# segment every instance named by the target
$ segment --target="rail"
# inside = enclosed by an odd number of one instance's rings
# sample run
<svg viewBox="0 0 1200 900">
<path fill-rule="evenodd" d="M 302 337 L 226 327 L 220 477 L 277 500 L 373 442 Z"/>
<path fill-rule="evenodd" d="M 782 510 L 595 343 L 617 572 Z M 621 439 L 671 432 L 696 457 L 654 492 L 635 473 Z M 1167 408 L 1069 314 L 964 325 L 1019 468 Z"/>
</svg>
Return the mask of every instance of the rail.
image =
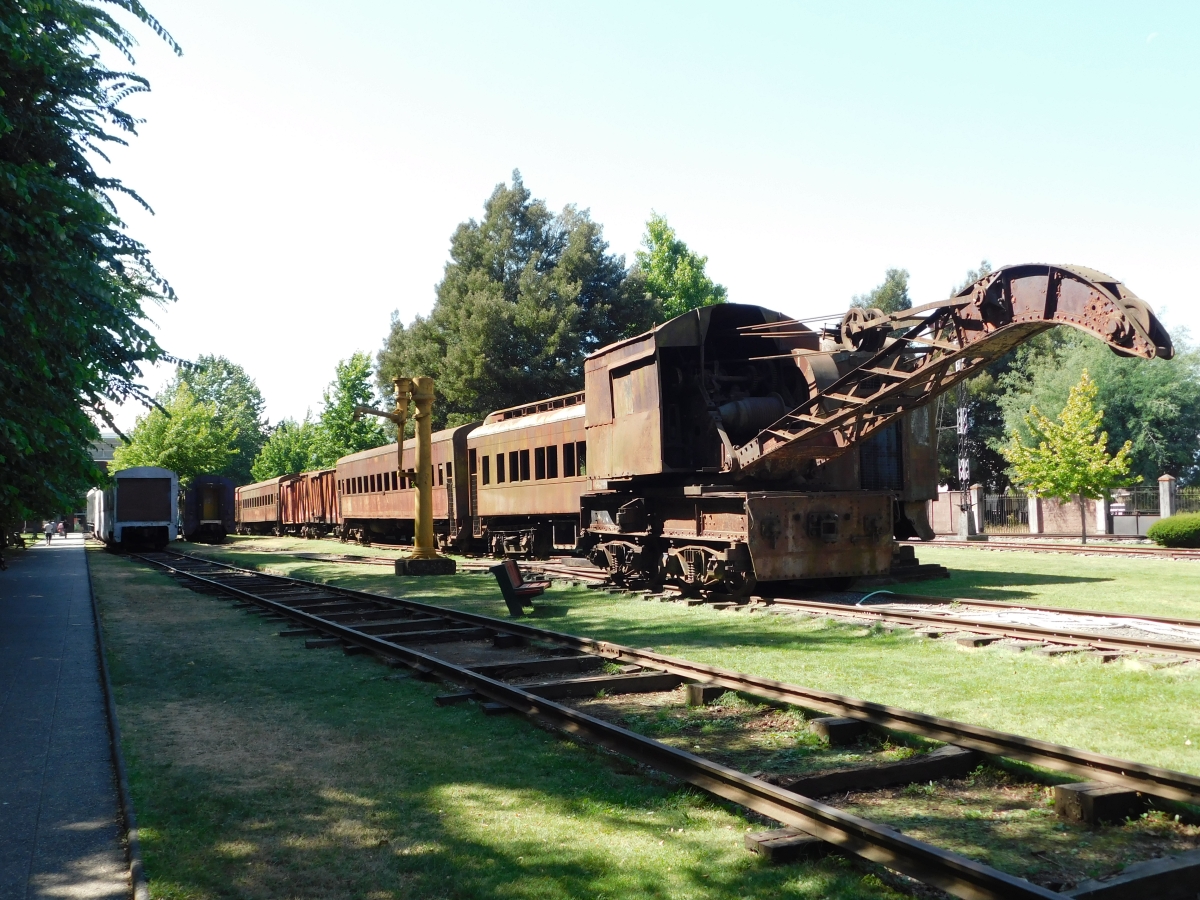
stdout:
<svg viewBox="0 0 1200 900">
<path fill-rule="evenodd" d="M 807 832 L 835 846 L 969 900 L 1062 897 L 1058 893 L 928 843 L 908 837 L 890 827 L 866 820 L 709 760 L 669 746 L 466 667 L 388 639 L 303 610 L 249 589 L 247 578 L 284 588 L 302 588 L 427 613 L 434 617 L 474 624 L 495 633 L 522 635 L 553 643 L 606 650 L 601 655 L 611 658 L 627 653 L 646 653 L 471 613 L 463 613 L 410 600 L 402 600 L 247 570 L 183 554 L 175 557 L 221 568 L 241 579 L 239 586 L 151 556 L 134 555 L 139 559 L 218 592 L 226 593 L 337 638 L 347 644 L 405 664 L 463 686 L 488 699 L 521 713 L 534 721 L 650 765 L 727 800 Z"/>
<path fill-rule="evenodd" d="M 505 620 L 405 599 L 398 599 L 320 583 L 266 574 L 181 554 L 179 558 L 336 594 L 405 608 L 475 627 L 514 635 L 613 660 L 671 672 L 695 681 L 714 685 L 809 709 L 861 719 L 877 726 L 892 729 L 1118 785 L 1168 799 L 1200 803 L 1200 777 L 935 716 L 778 681 L 619 644 L 551 631 L 517 621 Z M 347 632 L 352 643 L 357 632 Z"/>
</svg>

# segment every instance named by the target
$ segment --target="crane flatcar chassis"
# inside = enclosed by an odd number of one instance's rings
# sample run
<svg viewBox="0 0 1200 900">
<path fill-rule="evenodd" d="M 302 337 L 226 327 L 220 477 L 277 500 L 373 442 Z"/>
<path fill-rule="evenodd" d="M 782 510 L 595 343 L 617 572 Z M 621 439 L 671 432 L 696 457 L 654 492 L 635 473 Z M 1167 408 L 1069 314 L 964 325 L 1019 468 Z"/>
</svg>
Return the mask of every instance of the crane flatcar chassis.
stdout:
<svg viewBox="0 0 1200 900">
<path fill-rule="evenodd" d="M 1112 277 L 1084 267 L 1040 265 L 1010 266 L 991 273 L 946 301 L 887 315 L 878 310 L 850 309 L 836 326 L 818 330 L 761 307 L 728 304 L 699 309 L 589 356 L 585 366 L 590 489 L 581 499 L 585 550 L 617 580 L 672 584 L 686 591 L 747 592 L 758 582 L 803 579 L 842 579 L 888 572 L 898 539 L 933 537 L 924 509 L 937 492 L 936 428 L 929 410 L 932 400 L 1022 342 L 1058 324 L 1073 327 L 1102 340 L 1118 355 L 1149 359 L 1173 356 L 1170 338 L 1147 305 Z"/>
</svg>

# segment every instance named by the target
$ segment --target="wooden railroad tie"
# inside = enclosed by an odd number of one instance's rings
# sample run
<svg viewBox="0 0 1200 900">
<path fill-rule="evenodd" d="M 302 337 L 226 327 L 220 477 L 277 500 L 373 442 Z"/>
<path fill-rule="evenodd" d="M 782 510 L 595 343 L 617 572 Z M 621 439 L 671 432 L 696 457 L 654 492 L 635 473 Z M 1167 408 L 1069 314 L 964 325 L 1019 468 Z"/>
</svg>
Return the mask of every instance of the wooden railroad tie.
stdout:
<svg viewBox="0 0 1200 900">
<path fill-rule="evenodd" d="M 784 828 L 763 832 L 745 834 L 745 845 L 748 850 L 756 853 L 772 864 L 784 864 L 800 861 L 811 861 L 820 859 L 836 849 L 833 845 L 799 829 L 789 826 Z"/>
</svg>

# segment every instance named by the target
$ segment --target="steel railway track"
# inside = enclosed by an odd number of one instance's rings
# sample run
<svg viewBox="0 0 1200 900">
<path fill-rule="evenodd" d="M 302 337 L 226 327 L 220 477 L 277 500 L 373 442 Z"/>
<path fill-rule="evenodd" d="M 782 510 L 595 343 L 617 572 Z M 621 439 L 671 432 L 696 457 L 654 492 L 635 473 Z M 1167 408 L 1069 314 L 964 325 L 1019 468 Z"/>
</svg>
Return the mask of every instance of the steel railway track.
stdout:
<svg viewBox="0 0 1200 900">
<path fill-rule="evenodd" d="M 918 627 L 931 627 L 946 632 L 954 631 L 1091 649 L 1096 651 L 1117 653 L 1149 651 L 1200 660 L 1200 642 L 1195 643 L 1116 636 L 1105 636 L 1092 632 L 1008 623 L 987 622 L 960 615 L 948 615 L 943 613 L 893 609 L 882 606 L 863 606 L 834 602 L 789 598 L 774 598 L 771 605 L 803 612 Z M 1130 627 L 1136 627 L 1137 619 L 1196 627 L 1200 636 L 1200 622 L 1149 617 L 1126 616 L 1089 611 L 1008 604 L 991 604 L 986 601 L 959 601 L 961 605 L 979 609 L 992 608 L 1025 609 L 1074 616 L 1090 616 L 1128 620 Z M 904 595 L 895 595 L 897 602 L 956 602 Z"/>
<path fill-rule="evenodd" d="M 576 686 L 594 692 L 604 679 L 570 679 L 538 684 L 510 684 L 502 677 L 535 669 L 560 672 L 608 661 L 642 667 L 645 677 L 677 676 L 679 681 L 694 681 L 839 715 L 965 747 L 1124 786 L 1169 799 L 1200 802 L 1200 779 L 1194 776 L 862 700 L 752 676 L 649 651 L 545 630 L 519 622 L 257 572 L 182 554 L 166 553 L 135 556 L 205 592 L 227 595 L 292 622 L 349 652 L 370 652 L 389 663 L 408 665 L 419 673 L 460 685 L 479 697 L 521 713 L 543 726 L 571 734 L 669 773 L 718 796 L 819 837 L 829 843 L 964 898 L 1054 898 L 1062 895 L 827 805 L 654 740 L 555 702 L 550 696 L 568 696 Z M 456 664 L 424 650 L 429 643 L 489 639 L 500 645 L 502 641 L 529 640 L 567 653 L 545 659 L 489 666 Z"/>
<path fill-rule="evenodd" d="M 942 547 L 1045 553 L 1062 553 L 1091 556 L 1121 556 L 1151 558 L 1186 559 L 1200 560 L 1200 549 L 1147 547 L 1131 547 L 1107 545 L 1078 545 L 1061 542 L 1012 541 L 1004 539 L 984 541 L 962 541 L 937 539 L 929 542 L 912 541 L 907 543 L 919 548 Z"/>
</svg>

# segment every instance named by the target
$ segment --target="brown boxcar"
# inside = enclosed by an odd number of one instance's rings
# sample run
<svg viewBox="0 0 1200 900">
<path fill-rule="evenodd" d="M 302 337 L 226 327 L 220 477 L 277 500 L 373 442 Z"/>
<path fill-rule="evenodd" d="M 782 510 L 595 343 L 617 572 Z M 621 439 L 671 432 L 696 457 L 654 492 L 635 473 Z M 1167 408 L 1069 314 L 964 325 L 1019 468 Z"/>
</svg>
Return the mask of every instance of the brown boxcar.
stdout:
<svg viewBox="0 0 1200 900">
<path fill-rule="evenodd" d="M 337 491 L 337 470 L 332 468 L 318 471 L 302 473 L 293 479 L 282 484 L 280 492 L 282 529 L 285 533 L 307 537 L 319 537 L 339 530 L 341 522 Z"/>
<path fill-rule="evenodd" d="M 282 534 L 281 495 L 287 484 L 300 476 L 294 475 L 286 475 L 261 482 L 236 488 L 235 502 L 237 529 L 238 534 Z"/>
<path fill-rule="evenodd" d="M 399 461 L 395 443 L 357 453 L 338 460 L 336 474 L 343 536 L 360 541 L 411 542 L 414 534 L 416 441 L 408 438 L 404 443 L 404 459 Z M 463 549 L 469 542 L 467 472 L 467 435 L 478 423 L 437 431 L 432 436 L 433 513 L 435 535 L 441 547 Z"/>
<path fill-rule="evenodd" d="M 472 536 L 495 555 L 543 556 L 553 548 L 575 550 L 579 537 L 580 496 L 587 485 L 587 459 L 584 394 L 579 392 L 491 413 L 467 438 Z"/>
</svg>

